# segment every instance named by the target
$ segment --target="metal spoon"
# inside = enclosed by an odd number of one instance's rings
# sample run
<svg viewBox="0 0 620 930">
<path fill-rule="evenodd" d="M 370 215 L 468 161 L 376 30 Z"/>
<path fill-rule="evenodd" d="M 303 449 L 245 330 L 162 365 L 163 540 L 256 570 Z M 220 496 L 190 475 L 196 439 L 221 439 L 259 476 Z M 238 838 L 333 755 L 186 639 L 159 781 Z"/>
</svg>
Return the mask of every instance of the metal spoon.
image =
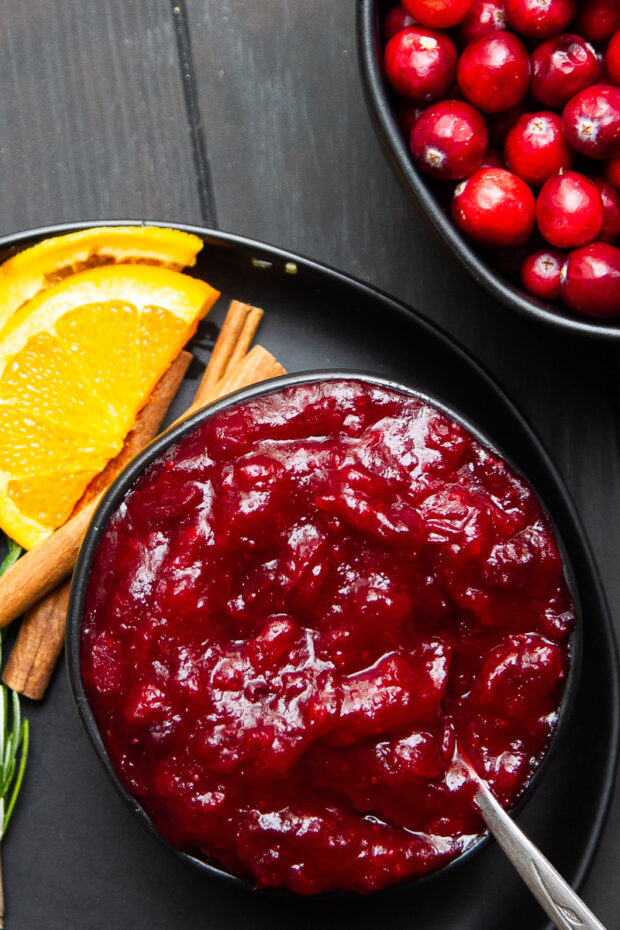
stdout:
<svg viewBox="0 0 620 930">
<path fill-rule="evenodd" d="M 468 760 L 460 753 L 464 764 L 479 786 L 474 799 L 487 826 L 541 906 L 559 930 L 605 930 L 605 928 L 545 857 L 506 813 Z"/>
</svg>

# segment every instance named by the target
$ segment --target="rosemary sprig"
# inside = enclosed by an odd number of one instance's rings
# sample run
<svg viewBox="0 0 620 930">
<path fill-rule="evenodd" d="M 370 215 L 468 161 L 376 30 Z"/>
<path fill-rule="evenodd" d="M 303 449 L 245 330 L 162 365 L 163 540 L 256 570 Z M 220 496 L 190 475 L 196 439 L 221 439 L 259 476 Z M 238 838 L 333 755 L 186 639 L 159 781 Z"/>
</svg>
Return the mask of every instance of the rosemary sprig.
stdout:
<svg viewBox="0 0 620 930">
<path fill-rule="evenodd" d="M 0 688 L 0 842 L 8 826 L 22 785 L 28 755 L 29 739 L 29 723 L 27 719 L 22 719 L 19 694 L 3 684 Z M 0 576 L 18 559 L 22 551 L 21 547 L 9 539 L 7 555 L 0 566 Z M 0 928 L 4 926 L 4 896 L 0 871 Z M 0 631 L 0 669 L 2 664 L 2 643 L 5 631 Z"/>
</svg>

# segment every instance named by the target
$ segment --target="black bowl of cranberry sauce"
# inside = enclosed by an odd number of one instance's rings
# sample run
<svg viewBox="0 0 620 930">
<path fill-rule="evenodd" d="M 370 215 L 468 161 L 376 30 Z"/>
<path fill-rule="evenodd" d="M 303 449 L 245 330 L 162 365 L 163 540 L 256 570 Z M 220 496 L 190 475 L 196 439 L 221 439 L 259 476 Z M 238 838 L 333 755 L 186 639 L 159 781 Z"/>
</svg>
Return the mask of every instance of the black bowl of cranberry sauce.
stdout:
<svg viewBox="0 0 620 930">
<path fill-rule="evenodd" d="M 620 15 L 612 0 L 555 0 L 546 6 L 514 0 L 480 0 L 435 4 L 414 0 L 357 0 L 357 45 L 363 90 L 375 131 L 393 169 L 425 217 L 472 277 L 502 304 L 531 319 L 580 334 L 620 340 L 620 83 Z M 548 18 L 550 23 L 521 23 L 521 11 Z M 437 26 L 423 25 L 431 15 L 437 17 Z M 592 136 L 597 135 L 599 151 L 593 151 Z M 601 131 L 591 128 L 601 120 L 605 124 Z M 579 139 L 580 125 L 589 136 Z M 406 10 L 419 9 L 419 19 Z M 552 21 L 558 10 L 565 18 Z M 615 136 L 607 145 L 605 132 Z"/>
<path fill-rule="evenodd" d="M 352 372 L 313 372 L 276 379 L 220 401 L 164 434 L 135 459 L 107 494 L 89 529 L 76 567 L 69 611 L 67 662 L 73 694 L 87 731 L 114 782 L 142 820 L 180 855 L 221 877 L 306 895 L 337 891 L 367 893 L 440 872 L 469 857 L 485 841 L 484 826 L 473 805 L 475 786 L 458 760 L 460 746 L 506 808 L 512 808 L 532 789 L 563 719 L 576 681 L 576 612 L 555 530 L 537 495 L 488 440 L 451 409 L 412 390 L 375 376 Z"/>
</svg>

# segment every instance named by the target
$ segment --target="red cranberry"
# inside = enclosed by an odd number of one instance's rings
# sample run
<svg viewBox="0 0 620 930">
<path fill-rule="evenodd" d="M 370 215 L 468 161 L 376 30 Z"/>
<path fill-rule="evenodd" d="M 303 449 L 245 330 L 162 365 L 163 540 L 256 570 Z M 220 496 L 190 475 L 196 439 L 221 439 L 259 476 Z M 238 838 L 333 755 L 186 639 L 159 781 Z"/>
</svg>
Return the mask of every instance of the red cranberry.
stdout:
<svg viewBox="0 0 620 930">
<path fill-rule="evenodd" d="M 580 0 L 579 7 L 574 25 L 575 31 L 589 41 L 596 43 L 603 43 L 609 39 L 616 30 L 620 28 L 620 5 L 617 0 Z"/>
<path fill-rule="evenodd" d="M 488 145 L 488 135 L 484 118 L 470 104 L 458 101 L 441 101 L 428 108 L 418 121 L 411 136 L 411 149 L 415 159 L 424 172 L 439 179 L 456 180 L 466 177 L 479 167 Z"/>
<path fill-rule="evenodd" d="M 402 4 L 398 4 L 389 10 L 385 17 L 383 25 L 383 31 L 384 41 L 386 42 L 399 32 L 406 28 L 416 24 L 415 20 Z"/>
<path fill-rule="evenodd" d="M 547 248 L 538 251 L 526 258 L 521 269 L 521 278 L 523 285 L 527 291 L 542 300 L 557 300 L 560 296 L 560 282 L 561 272 L 565 259 L 565 254 L 557 249 Z"/>
<path fill-rule="evenodd" d="M 462 22 L 468 15 L 472 8 L 474 0 L 403 0 L 403 4 L 415 19 L 422 24 L 435 28 L 449 28 Z"/>
<path fill-rule="evenodd" d="M 620 153 L 620 88 L 609 85 L 596 84 L 581 91 L 570 100 L 564 109 L 562 116 L 563 131 L 568 143 L 579 153 L 595 159 L 612 158 Z"/>
<path fill-rule="evenodd" d="M 505 0 L 506 21 L 513 29 L 522 35 L 533 38 L 544 39 L 562 32 L 574 18 L 576 10 L 576 0 Z"/>
<path fill-rule="evenodd" d="M 618 189 L 620 189 L 620 156 L 612 159 L 606 163 L 604 170 L 606 180 L 613 186 Z"/>
<path fill-rule="evenodd" d="M 504 160 L 500 152 L 493 148 L 489 148 L 483 158 L 480 167 L 492 167 L 505 169 L 506 167 Z"/>
<path fill-rule="evenodd" d="M 528 89 L 530 77 L 530 63 L 529 56 L 525 47 L 518 37 L 506 31 L 498 31 L 483 37 L 473 42 L 465 48 L 458 62 L 457 75 L 458 84 L 466 98 L 475 106 L 484 112 L 495 113 L 514 107 L 524 97 Z"/>
<path fill-rule="evenodd" d="M 417 102 L 402 98 L 397 101 L 396 108 L 396 115 L 398 123 L 403 133 L 408 141 L 415 125 L 422 114 L 425 110 L 425 107 L 418 104 Z"/>
<path fill-rule="evenodd" d="M 504 148 L 504 155 L 508 169 L 517 174 L 530 185 L 540 185 L 563 168 L 571 167 L 573 158 L 572 153 L 563 136 L 561 118 L 557 113 L 543 111 L 538 113 L 523 115 L 508 133 Z"/>
<path fill-rule="evenodd" d="M 598 237 L 601 241 L 610 243 L 615 241 L 620 234 L 620 192 L 602 177 L 595 177 L 591 179 L 597 187 L 601 195 L 604 211 L 604 216 L 603 225 Z"/>
<path fill-rule="evenodd" d="M 472 10 L 459 28 L 458 37 L 464 46 L 479 38 L 492 32 L 505 29 L 506 25 L 504 6 L 504 0 L 475 0 Z"/>
<path fill-rule="evenodd" d="M 536 216 L 540 231 L 547 241 L 560 248 L 572 248 L 592 242 L 598 235 L 602 227 L 604 215 L 602 199 L 598 189 L 594 183 L 582 174 L 569 170 L 549 178 L 542 187 L 536 205 Z"/>
<path fill-rule="evenodd" d="M 620 313 L 620 249 L 603 242 L 598 242 L 570 252 L 562 272 L 562 299 L 572 309 L 585 314 L 598 317 L 611 317 Z"/>
<path fill-rule="evenodd" d="M 482 244 L 499 248 L 519 245 L 525 242 L 533 231 L 535 220 L 535 200 L 530 188 L 519 178 L 511 172 L 500 168 L 480 168 L 469 178 L 457 186 L 452 203 L 452 215 L 458 227 L 469 236 Z"/>
<path fill-rule="evenodd" d="M 566 34 L 549 39 L 538 46 L 532 54 L 532 70 L 531 93 L 534 98 L 545 106 L 560 109 L 579 91 L 599 80 L 601 76 L 601 65 L 593 48 L 582 37 L 572 34 Z"/>
<path fill-rule="evenodd" d="M 400 32 L 388 42 L 385 52 L 385 67 L 387 76 L 394 89 L 406 97 L 420 101 L 430 102 L 443 96 L 453 83 L 456 71 L 457 53 L 454 43 L 442 33 L 419 27 L 411 27 Z"/>
<path fill-rule="evenodd" d="M 620 29 L 613 34 L 607 48 L 605 58 L 605 64 L 608 77 L 616 84 L 620 84 Z"/>
</svg>

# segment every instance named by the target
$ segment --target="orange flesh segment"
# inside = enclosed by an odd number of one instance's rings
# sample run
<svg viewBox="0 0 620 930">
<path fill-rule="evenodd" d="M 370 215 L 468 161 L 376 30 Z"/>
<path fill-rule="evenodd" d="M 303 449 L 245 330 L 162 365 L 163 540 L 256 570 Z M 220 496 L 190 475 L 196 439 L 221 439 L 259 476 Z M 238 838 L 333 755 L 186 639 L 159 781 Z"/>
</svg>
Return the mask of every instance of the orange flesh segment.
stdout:
<svg viewBox="0 0 620 930">
<path fill-rule="evenodd" d="M 0 329 L 17 309 L 67 272 L 79 271 L 86 266 L 99 264 L 103 261 L 115 262 L 150 262 L 177 270 L 195 264 L 197 255 L 203 244 L 199 237 L 179 230 L 148 226 L 140 227 L 123 226 L 119 227 L 96 227 L 45 240 L 16 254 L 0 266 Z"/>
<path fill-rule="evenodd" d="M 19 543 L 30 548 L 66 520 L 88 483 L 122 447 L 123 440 L 155 385 L 194 332 L 199 321 L 219 295 L 209 284 L 170 270 L 145 266 L 103 266 L 68 277 L 19 309 L 0 334 L 0 527 Z"/>
</svg>

